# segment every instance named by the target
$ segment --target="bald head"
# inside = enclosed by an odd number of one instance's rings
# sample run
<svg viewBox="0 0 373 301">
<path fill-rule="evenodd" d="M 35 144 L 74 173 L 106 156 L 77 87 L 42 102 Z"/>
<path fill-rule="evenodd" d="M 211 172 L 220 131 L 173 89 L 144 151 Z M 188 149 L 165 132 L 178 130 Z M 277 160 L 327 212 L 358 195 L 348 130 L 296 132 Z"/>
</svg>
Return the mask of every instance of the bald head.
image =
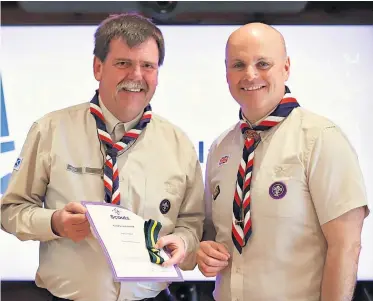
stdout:
<svg viewBox="0 0 373 301">
<path fill-rule="evenodd" d="M 272 52 L 276 52 L 280 56 L 286 59 L 287 55 L 285 41 L 281 33 L 277 30 L 271 26 L 261 23 L 249 23 L 239 28 L 231 34 L 227 42 L 226 48 L 226 52 L 228 52 L 230 47 L 234 46 L 243 47 L 254 47 L 256 46 L 261 49 L 267 47 L 273 50 Z"/>
</svg>

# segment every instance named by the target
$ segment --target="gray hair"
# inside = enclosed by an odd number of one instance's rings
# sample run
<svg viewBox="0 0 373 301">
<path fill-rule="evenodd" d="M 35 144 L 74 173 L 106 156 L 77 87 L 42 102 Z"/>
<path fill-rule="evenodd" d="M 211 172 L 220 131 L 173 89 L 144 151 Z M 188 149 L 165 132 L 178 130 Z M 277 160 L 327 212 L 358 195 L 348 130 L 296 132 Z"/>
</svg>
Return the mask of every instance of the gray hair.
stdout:
<svg viewBox="0 0 373 301">
<path fill-rule="evenodd" d="M 131 48 L 144 42 L 149 38 L 154 38 L 157 44 L 159 52 L 159 57 L 158 64 L 160 67 L 163 63 L 165 54 L 165 48 L 163 35 L 159 28 L 149 19 L 136 14 L 120 14 L 118 15 L 113 15 L 104 20 L 97 29 L 94 36 L 95 40 L 94 55 L 104 62 L 108 54 L 110 43 L 113 39 L 122 38 L 127 44 Z"/>
</svg>

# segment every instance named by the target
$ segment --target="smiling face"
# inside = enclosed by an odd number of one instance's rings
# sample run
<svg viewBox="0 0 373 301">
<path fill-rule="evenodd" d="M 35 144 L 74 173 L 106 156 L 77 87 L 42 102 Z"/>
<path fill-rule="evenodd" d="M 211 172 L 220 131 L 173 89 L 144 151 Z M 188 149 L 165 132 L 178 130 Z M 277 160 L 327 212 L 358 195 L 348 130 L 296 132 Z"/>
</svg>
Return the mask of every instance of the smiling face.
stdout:
<svg viewBox="0 0 373 301">
<path fill-rule="evenodd" d="M 245 116 L 250 122 L 254 122 L 260 119 L 270 112 L 282 99 L 285 91 L 285 83 L 289 76 L 290 60 L 286 55 L 286 51 L 283 38 L 276 30 L 267 25 L 259 23 L 251 23 L 240 28 L 231 35 L 227 43 L 226 50 L 226 76 L 230 92 L 233 97 L 240 105 Z"/>
<path fill-rule="evenodd" d="M 130 48 L 122 38 L 115 39 L 110 42 L 108 55 L 103 62 L 97 57 L 94 58 L 94 76 L 99 82 L 99 93 L 102 100 L 107 109 L 119 120 L 123 122 L 127 122 L 133 119 L 140 114 L 149 103 L 155 92 L 158 81 L 158 67 L 159 53 L 156 41 L 151 37 L 142 43 Z"/>
</svg>

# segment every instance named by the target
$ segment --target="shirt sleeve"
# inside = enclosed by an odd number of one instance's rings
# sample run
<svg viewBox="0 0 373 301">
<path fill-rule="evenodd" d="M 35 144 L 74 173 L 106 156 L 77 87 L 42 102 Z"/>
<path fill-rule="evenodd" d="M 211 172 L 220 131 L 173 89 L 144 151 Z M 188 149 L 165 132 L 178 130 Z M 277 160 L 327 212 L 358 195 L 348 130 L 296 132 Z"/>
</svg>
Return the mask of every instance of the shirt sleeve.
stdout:
<svg viewBox="0 0 373 301">
<path fill-rule="evenodd" d="M 55 210 L 47 209 L 43 208 L 43 201 L 49 181 L 50 163 L 50 145 L 52 137 L 46 130 L 42 130 L 42 126 L 38 123 L 34 123 L 29 132 L 11 176 L 7 189 L 1 200 L 1 223 L 2 229 L 9 233 L 13 234 L 19 239 L 24 241 L 27 240 L 48 241 L 59 237 L 52 232 L 51 225 L 51 218 Z"/>
<path fill-rule="evenodd" d="M 174 233 L 183 239 L 186 249 L 186 256 L 184 260 L 180 265 L 180 268 L 184 270 L 191 270 L 195 268 L 196 264 L 196 251 L 199 247 L 199 243 L 202 237 L 204 213 L 203 196 L 203 180 L 201 167 L 194 149 L 193 147 L 192 152 L 189 156 L 191 159 L 188 167 L 187 176 L 187 186 L 183 201 L 181 205 L 176 224 Z"/>
<path fill-rule="evenodd" d="M 309 187 L 311 195 L 320 224 L 322 225 L 355 208 L 366 206 L 366 215 L 370 214 L 367 205 L 368 205 L 364 181 L 356 153 L 352 146 L 348 140 L 338 127 L 334 126 L 330 126 L 324 128 L 311 142 L 310 153 L 305 157 L 308 157 L 308 169 L 307 174 Z"/>
</svg>

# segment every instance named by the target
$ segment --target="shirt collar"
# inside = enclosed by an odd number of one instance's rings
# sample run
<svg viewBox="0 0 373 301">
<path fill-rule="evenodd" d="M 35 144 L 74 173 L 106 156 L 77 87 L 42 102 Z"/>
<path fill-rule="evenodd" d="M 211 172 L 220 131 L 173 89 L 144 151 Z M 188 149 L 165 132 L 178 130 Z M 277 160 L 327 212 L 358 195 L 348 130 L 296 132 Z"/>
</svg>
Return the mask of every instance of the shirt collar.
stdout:
<svg viewBox="0 0 373 301">
<path fill-rule="evenodd" d="M 105 123 L 107 130 L 110 135 L 116 134 L 118 132 L 119 132 L 123 135 L 127 132 L 133 128 L 134 128 L 141 118 L 143 114 L 143 112 L 142 112 L 132 120 L 128 122 L 122 122 L 117 119 L 105 106 L 102 101 L 100 95 L 99 97 L 99 105 L 102 111 L 102 113 L 105 119 Z M 120 137 L 118 140 L 122 139 Z M 116 133 L 114 133 L 114 129 L 115 131 Z"/>
</svg>

